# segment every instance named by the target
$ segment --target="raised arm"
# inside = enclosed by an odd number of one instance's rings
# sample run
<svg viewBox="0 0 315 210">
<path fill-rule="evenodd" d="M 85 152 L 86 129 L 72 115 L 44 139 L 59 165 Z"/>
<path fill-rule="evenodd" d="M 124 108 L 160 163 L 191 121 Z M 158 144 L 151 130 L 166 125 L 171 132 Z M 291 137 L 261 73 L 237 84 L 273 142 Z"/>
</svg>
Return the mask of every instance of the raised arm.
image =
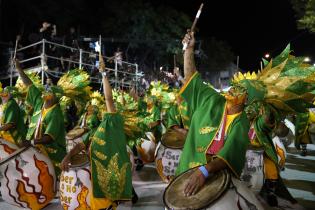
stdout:
<svg viewBox="0 0 315 210">
<path fill-rule="evenodd" d="M 104 94 L 107 110 L 109 112 L 116 112 L 116 110 L 113 99 L 112 93 L 112 89 L 107 77 L 104 72 L 103 74 L 102 72 L 103 78 L 103 88 Z"/>
<path fill-rule="evenodd" d="M 194 49 L 195 43 L 194 32 L 191 32 L 189 29 L 182 42 L 183 43 L 188 43 L 187 47 L 184 53 L 184 74 L 185 82 L 189 81 L 190 77 L 196 72 L 196 69 L 194 55 Z"/>
<path fill-rule="evenodd" d="M 15 65 L 21 79 L 25 86 L 29 86 L 33 84 L 33 83 L 30 79 L 25 73 L 22 69 L 18 60 L 16 58 L 15 63 Z"/>
</svg>

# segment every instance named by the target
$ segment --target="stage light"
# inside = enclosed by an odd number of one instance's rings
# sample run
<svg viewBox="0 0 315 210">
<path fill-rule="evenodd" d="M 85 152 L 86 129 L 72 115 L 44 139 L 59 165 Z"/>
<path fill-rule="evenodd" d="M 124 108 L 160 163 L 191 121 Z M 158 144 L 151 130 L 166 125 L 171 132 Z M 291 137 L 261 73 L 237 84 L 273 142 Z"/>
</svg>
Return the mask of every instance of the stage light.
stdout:
<svg viewBox="0 0 315 210">
<path fill-rule="evenodd" d="M 304 62 L 310 62 L 312 60 L 308 57 L 305 57 L 304 60 Z"/>
</svg>

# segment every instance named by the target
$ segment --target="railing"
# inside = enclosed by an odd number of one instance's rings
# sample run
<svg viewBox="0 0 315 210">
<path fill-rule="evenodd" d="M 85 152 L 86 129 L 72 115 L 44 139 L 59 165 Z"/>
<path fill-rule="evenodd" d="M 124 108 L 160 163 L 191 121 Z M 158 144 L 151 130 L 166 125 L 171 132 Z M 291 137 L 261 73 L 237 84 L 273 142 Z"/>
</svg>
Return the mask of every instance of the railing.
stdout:
<svg viewBox="0 0 315 210">
<path fill-rule="evenodd" d="M 21 59 L 20 64 L 26 64 L 32 61 L 36 61 L 37 59 L 39 65 L 35 65 L 25 71 L 31 70 L 41 72 L 42 85 L 45 79 L 50 76 L 59 77 L 67 72 L 60 70 L 60 66 L 66 62 L 67 62 L 68 66 L 74 66 L 77 68 L 84 69 L 91 74 L 90 77 L 92 83 L 101 83 L 101 76 L 98 72 L 96 75 L 91 75 L 95 70 L 98 57 L 98 53 L 90 52 L 84 50 L 70 47 L 43 39 L 43 40 L 21 48 L 17 49 L 17 54 L 22 53 L 27 55 L 27 52 L 32 48 L 37 50 L 37 55 Z M 116 88 L 121 87 L 125 87 L 129 88 L 135 86 L 138 90 L 138 84 L 140 79 L 143 75 L 139 72 L 137 64 L 127 62 L 115 59 L 115 57 L 109 57 L 103 56 L 105 62 L 106 70 L 108 71 L 110 83 Z M 13 77 L 17 77 L 17 74 L 13 66 L 13 62 L 11 62 L 10 73 L 10 84 L 12 87 Z M 67 53 L 72 55 L 68 58 L 65 58 Z M 11 54 L 11 61 L 13 57 L 13 51 Z M 52 53 L 52 48 L 53 50 L 56 53 Z"/>
</svg>

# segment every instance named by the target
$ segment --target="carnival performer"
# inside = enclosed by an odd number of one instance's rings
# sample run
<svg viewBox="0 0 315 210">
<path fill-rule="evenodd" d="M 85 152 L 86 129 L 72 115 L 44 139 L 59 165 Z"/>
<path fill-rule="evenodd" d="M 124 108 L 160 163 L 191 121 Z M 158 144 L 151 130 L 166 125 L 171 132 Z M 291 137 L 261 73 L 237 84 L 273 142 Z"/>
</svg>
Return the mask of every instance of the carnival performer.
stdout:
<svg viewBox="0 0 315 210">
<path fill-rule="evenodd" d="M 186 82 L 180 91 L 180 93 L 191 109 L 191 123 L 182 155 L 181 155 L 179 165 L 177 169 L 177 174 L 182 173 L 191 168 L 199 166 L 199 170 L 196 170 L 191 176 L 184 190 L 184 195 L 189 196 L 194 195 L 204 184 L 207 177 L 212 173 L 225 168 L 229 168 L 236 177 L 239 177 L 245 161 L 245 154 L 249 141 L 248 136 L 249 122 L 243 109 L 247 96 L 246 91 L 243 87 L 239 86 L 232 87 L 224 97 L 208 86 L 203 83 L 196 69 L 194 58 L 194 43 L 195 45 L 194 33 L 189 31 L 182 42 L 189 44 L 184 54 L 184 73 Z M 224 135 L 228 132 L 228 135 Z"/>
<path fill-rule="evenodd" d="M 261 148 L 263 149 L 264 175 L 263 186 L 260 192 L 260 194 L 266 201 L 270 206 L 278 206 L 277 194 L 293 203 L 297 202 L 291 195 L 285 186 L 280 176 L 280 169 L 284 167 L 284 163 L 283 151 L 280 150 L 280 148 L 276 148 L 273 142 L 272 137 L 274 131 L 279 126 L 281 122 L 279 118 L 279 113 L 270 105 L 263 102 L 263 94 L 259 100 L 256 93 L 256 98 L 254 102 L 246 107 L 245 110 L 247 116 L 251 123 L 251 127 L 249 132 L 250 144 L 249 148 L 251 148 L 254 150 Z M 280 161 L 278 160 L 278 156 L 283 159 Z"/>
<path fill-rule="evenodd" d="M 257 75 L 254 73 L 250 76 L 256 79 L 241 78 L 238 83 L 234 83 L 231 88 L 223 97 L 210 87 L 203 84 L 194 64 L 194 58 L 193 47 L 195 42 L 193 33 L 189 32 L 185 37 L 183 43 L 189 43 L 188 47 L 184 54 L 184 65 L 185 79 L 186 83 L 181 90 L 181 94 L 191 108 L 192 112 L 192 119 L 190 128 L 177 172 L 178 174 L 199 165 L 199 170 L 195 170 L 185 188 L 184 193 L 188 196 L 195 194 L 204 184 L 207 177 L 219 170 L 227 168 L 238 178 L 245 163 L 245 155 L 249 140 L 248 132 L 250 127 L 250 122 L 247 116 L 249 114 L 243 111 L 245 107 L 253 104 L 254 102 L 259 101 L 269 104 L 284 116 L 290 113 L 302 112 L 313 106 L 314 95 L 312 92 L 315 88 L 312 84 L 314 80 L 311 75 L 315 72 L 315 68 L 304 64 L 302 58 L 296 58 L 290 54 L 290 45 L 277 57 L 271 61 L 266 63 L 266 67 Z M 256 127 L 259 127 L 261 122 L 271 128 L 274 121 L 268 106 L 263 106 L 262 115 L 256 122 Z M 268 154 L 268 158 L 273 157 Z M 259 132 L 263 130 L 256 129 Z"/>
<path fill-rule="evenodd" d="M 33 107 L 33 113 L 29 127 L 27 133 L 26 139 L 30 142 L 35 145 L 45 154 L 51 159 L 55 168 L 57 178 L 61 173 L 60 164 L 66 153 L 65 131 L 64 120 L 63 114 L 61 110 L 53 89 L 49 89 L 43 92 L 39 90 L 25 73 L 20 66 L 19 61 L 16 61 L 16 68 L 24 84 L 28 89 L 26 101 L 29 105 Z"/>
<path fill-rule="evenodd" d="M 313 112 L 311 111 L 307 111 L 302 113 L 297 113 L 295 117 L 295 147 L 299 150 L 301 150 L 301 156 L 306 156 L 307 154 L 307 144 L 311 144 L 311 137 L 308 129 L 310 124 L 313 123 L 315 123 L 315 116 Z"/>
<path fill-rule="evenodd" d="M 0 129 L 0 138 L 2 138 L 20 147 L 22 146 L 22 143 L 25 139 L 27 129 L 25 124 L 24 121 L 24 115 L 21 109 L 18 105 L 13 96 L 18 91 L 12 87 L 9 86 L 4 88 L 0 94 L 1 100 L 2 101 L 1 110 L 2 113 L 0 121 L 1 124 Z"/>
<path fill-rule="evenodd" d="M 103 72 L 103 86 L 106 105 L 106 112 L 103 117 L 104 118 L 91 138 L 86 138 L 84 142 L 76 145 L 66 156 L 62 162 L 62 170 L 68 170 L 71 158 L 83 150 L 88 150 L 90 154 L 92 180 L 92 187 L 93 191 L 91 194 L 91 209 L 95 210 L 104 209 L 116 209 L 118 201 L 127 200 L 131 200 L 132 194 L 131 166 L 126 147 L 126 137 L 124 131 L 124 124 L 122 116 L 116 111 L 112 95 L 112 90 L 105 72 Z M 105 68 L 100 67 L 103 71 Z"/>
</svg>

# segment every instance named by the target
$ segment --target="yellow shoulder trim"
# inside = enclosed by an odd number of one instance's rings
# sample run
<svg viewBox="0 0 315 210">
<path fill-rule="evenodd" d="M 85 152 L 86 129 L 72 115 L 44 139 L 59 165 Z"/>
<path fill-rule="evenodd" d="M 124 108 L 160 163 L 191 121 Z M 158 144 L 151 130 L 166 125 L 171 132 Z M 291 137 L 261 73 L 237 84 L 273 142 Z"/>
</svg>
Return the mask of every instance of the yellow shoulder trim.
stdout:
<svg viewBox="0 0 315 210">
<path fill-rule="evenodd" d="M 181 95 L 190 83 L 193 78 L 197 75 L 199 74 L 197 70 L 189 79 L 180 90 L 179 93 L 179 95 Z"/>
</svg>

